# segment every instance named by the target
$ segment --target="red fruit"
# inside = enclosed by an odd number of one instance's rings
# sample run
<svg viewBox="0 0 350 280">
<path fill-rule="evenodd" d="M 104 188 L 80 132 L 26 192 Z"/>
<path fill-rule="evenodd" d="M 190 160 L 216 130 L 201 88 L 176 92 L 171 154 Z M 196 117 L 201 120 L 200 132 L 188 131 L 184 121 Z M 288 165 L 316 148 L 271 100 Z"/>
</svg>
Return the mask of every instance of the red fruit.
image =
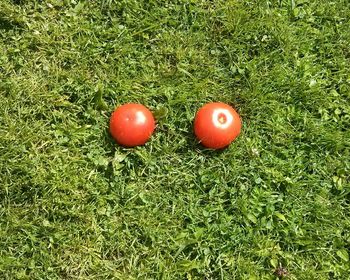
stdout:
<svg viewBox="0 0 350 280">
<path fill-rule="evenodd" d="M 110 121 L 110 132 L 113 138 L 121 145 L 127 147 L 132 147 L 145 144 L 149 139 L 154 131 L 155 127 L 155 121 L 151 111 L 144 106 L 140 104 L 130 103 L 131 104 L 126 104 L 119 107 L 112 113 Z"/>
<path fill-rule="evenodd" d="M 230 106 L 225 103 L 218 102 L 214 103 L 209 103 L 200 108 L 196 115 L 194 123 L 194 131 L 196 136 L 202 145 L 208 148 L 217 149 L 223 148 L 227 146 L 240 134 L 241 126 L 241 121 L 238 113 Z"/>
</svg>

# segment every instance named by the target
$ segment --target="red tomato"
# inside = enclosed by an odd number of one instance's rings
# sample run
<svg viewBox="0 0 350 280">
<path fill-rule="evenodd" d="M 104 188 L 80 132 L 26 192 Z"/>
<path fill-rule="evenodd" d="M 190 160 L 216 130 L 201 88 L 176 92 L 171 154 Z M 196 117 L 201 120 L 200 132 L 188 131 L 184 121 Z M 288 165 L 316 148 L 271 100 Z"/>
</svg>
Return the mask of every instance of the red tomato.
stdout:
<svg viewBox="0 0 350 280">
<path fill-rule="evenodd" d="M 218 103 L 209 103 L 200 108 L 196 115 L 194 123 L 194 131 L 196 136 L 203 146 L 214 149 L 218 149 L 223 148 L 227 146 L 239 135 L 241 128 L 241 121 L 239 116 L 237 112 L 230 106 L 224 103 L 216 102 Z"/>
<path fill-rule="evenodd" d="M 128 147 L 132 147 L 145 144 L 149 139 L 154 131 L 155 127 L 155 121 L 151 111 L 144 106 L 140 104 L 129 103 L 131 104 L 126 104 L 119 107 L 113 112 L 110 121 L 110 132 L 112 136 L 120 145 Z"/>
</svg>

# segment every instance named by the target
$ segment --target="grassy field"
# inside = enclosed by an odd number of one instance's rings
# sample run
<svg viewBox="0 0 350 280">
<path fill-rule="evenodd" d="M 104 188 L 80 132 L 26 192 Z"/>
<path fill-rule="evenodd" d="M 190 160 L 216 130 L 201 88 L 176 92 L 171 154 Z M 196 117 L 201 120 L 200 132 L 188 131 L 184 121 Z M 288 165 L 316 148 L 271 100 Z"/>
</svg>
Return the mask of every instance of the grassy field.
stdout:
<svg viewBox="0 0 350 280">
<path fill-rule="evenodd" d="M 276 279 L 284 271 L 287 279 L 349 279 L 350 218 L 350 2 L 346 0 L 249 0 L 166 0 L 112 0 L 90 1 L 67 0 L 31 1 L 0 0 L 0 279 L 17 279 Z M 222 101 L 233 105 L 242 116 L 243 128 L 240 137 L 228 148 L 222 151 L 204 150 L 196 141 L 192 132 L 193 117 L 199 107 L 208 101 Z M 109 116 L 116 106 L 128 102 L 138 102 L 147 105 L 157 116 L 157 130 L 149 143 L 142 147 L 124 149 L 115 144 L 108 133 Z"/>
</svg>

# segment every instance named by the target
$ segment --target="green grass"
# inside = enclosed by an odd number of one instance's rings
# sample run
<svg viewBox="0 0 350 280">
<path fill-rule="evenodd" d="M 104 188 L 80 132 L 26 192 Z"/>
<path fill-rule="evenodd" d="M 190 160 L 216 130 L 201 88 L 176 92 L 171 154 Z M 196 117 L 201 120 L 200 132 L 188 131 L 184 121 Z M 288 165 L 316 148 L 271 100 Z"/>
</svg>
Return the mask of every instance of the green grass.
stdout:
<svg viewBox="0 0 350 280">
<path fill-rule="evenodd" d="M 348 0 L 276 0 L 264 1 L 216 0 L 212 1 L 180 0 L 168 1 L 104 0 L 98 1 L 60 0 L 40 1 L 0 0 L 0 279 L 276 279 L 275 269 L 282 267 L 288 271 L 287 279 L 349 279 L 350 219 L 350 20 L 350 4 Z M 231 103 L 243 117 L 242 135 L 228 148 L 218 152 L 202 149 L 192 134 L 192 120 L 197 109 L 209 100 Z M 138 102 L 149 106 L 159 118 L 156 133 L 145 146 L 125 150 L 114 143 L 107 130 L 110 114 L 116 106 L 127 102 Z"/>
</svg>

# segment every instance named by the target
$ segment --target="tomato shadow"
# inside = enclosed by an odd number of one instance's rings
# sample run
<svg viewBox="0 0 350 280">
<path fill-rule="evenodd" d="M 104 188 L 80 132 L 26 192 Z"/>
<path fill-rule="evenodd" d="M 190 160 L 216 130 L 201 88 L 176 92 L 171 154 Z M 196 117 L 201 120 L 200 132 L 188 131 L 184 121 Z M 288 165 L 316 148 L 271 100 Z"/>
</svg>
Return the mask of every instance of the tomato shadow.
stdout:
<svg viewBox="0 0 350 280">
<path fill-rule="evenodd" d="M 205 147 L 199 142 L 194 133 L 194 128 L 192 125 L 190 130 L 186 132 L 183 132 L 183 135 L 186 140 L 186 144 L 184 148 L 185 151 L 192 150 L 196 151 L 204 155 L 209 156 L 216 156 L 221 154 L 225 152 L 229 146 L 219 149 L 210 149 Z"/>
</svg>

